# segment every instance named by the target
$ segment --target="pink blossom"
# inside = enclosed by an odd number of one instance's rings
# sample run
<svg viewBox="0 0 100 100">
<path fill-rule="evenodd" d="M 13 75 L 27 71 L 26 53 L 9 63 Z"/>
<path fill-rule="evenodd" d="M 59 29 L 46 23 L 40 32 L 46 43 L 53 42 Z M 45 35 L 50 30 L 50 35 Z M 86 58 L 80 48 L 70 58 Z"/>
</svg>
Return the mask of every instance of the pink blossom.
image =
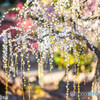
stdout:
<svg viewBox="0 0 100 100">
<path fill-rule="evenodd" d="M 90 11 L 93 11 L 97 9 L 99 0 L 88 0 L 88 2 L 90 9 L 89 7 Z"/>
<path fill-rule="evenodd" d="M 20 1 L 17 5 L 18 8 L 19 6 L 20 10 L 23 6 L 23 3 L 21 2 Z"/>
<path fill-rule="evenodd" d="M 85 16 L 88 16 L 90 12 L 97 10 L 99 2 L 100 2 L 100 0 L 88 0 L 88 1 L 84 3 L 84 10 L 83 11 Z"/>
<path fill-rule="evenodd" d="M 10 13 L 6 14 L 5 18 L 8 20 L 15 20 L 16 14 L 15 12 L 8 12 Z"/>
<path fill-rule="evenodd" d="M 34 48 L 36 49 L 34 50 L 38 50 L 38 44 L 36 43 L 32 43 Z"/>
<path fill-rule="evenodd" d="M 26 30 L 30 27 L 28 26 L 32 26 L 32 24 L 34 21 L 32 19 L 28 18 L 24 21 L 23 19 L 19 25 L 19 27 L 24 29 Z M 30 29 L 34 30 L 36 27 L 36 25 L 35 25 Z"/>
</svg>

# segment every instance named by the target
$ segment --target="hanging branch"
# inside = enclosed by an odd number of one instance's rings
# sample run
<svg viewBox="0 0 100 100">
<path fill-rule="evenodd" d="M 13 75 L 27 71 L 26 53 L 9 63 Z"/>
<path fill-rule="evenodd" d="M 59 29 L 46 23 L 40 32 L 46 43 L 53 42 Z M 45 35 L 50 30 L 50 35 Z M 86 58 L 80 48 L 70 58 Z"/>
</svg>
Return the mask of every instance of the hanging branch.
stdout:
<svg viewBox="0 0 100 100">
<path fill-rule="evenodd" d="M 93 51 L 94 51 L 98 58 L 100 59 L 100 52 L 97 47 L 96 47 L 92 44 L 90 43 L 88 39 L 84 36 L 81 35 L 76 28 L 76 25 L 75 20 L 74 22 L 72 18 L 70 18 L 70 20 L 73 24 L 75 32 L 78 32 L 80 34 L 74 34 L 74 38 L 80 39 L 81 40 L 85 40 L 88 48 Z M 33 15 L 28 15 L 28 17 L 29 17 L 33 20 L 38 20 L 39 18 L 31 16 Z M 44 35 L 41 39 L 34 40 L 36 41 L 33 40 L 33 42 L 37 42 L 37 40 L 41 40 L 42 41 L 44 37 L 49 36 L 49 34 Z M 53 35 L 61 33 L 58 31 L 52 30 L 52 33 L 56 33 Z M 99 17 L 97 16 L 91 19 L 93 20 L 99 18 L 100 20 L 100 15 Z M 66 38 L 64 37 L 58 37 L 61 38 Z M 86 20 L 90 20 L 88 19 L 83 19 Z M 67 32 L 70 33 L 72 32 Z M 70 38 L 72 37 L 71 35 Z"/>
<path fill-rule="evenodd" d="M 83 36 L 79 33 L 76 27 L 76 22 L 72 20 L 74 19 L 70 18 L 70 20 L 73 24 L 73 28 L 75 32 L 74 31 L 74 35 L 73 37 L 71 33 L 73 32 L 70 32 L 66 33 L 70 35 L 67 37 L 72 38 L 84 41 L 86 42 L 87 47 L 97 55 L 98 59 L 100 59 L 100 52 L 98 48 L 92 44 L 90 42 L 86 37 L 86 36 L 83 35 Z M 96 19 L 100 19 L 100 16 L 97 16 L 93 18 L 82 19 L 80 16 L 79 19 L 86 21 L 92 19 L 92 20 Z M 29 17 L 33 20 L 38 20 L 39 18 L 31 16 L 32 15 L 27 16 Z M 56 33 L 56 35 L 60 33 L 59 31 L 55 31 L 53 28 L 52 32 L 54 36 Z M 99 65 L 97 65 L 96 70 L 95 76 L 97 73 L 98 70 L 100 73 L 100 70 Z M 41 39 L 39 39 L 37 40 L 43 40 L 44 37 L 49 36 L 49 34 L 44 35 Z M 61 36 L 57 36 L 60 38 L 65 39 L 66 37 L 67 36 L 59 37 Z M 98 74 L 97 78 L 99 76 Z M 99 60 L 98 63 L 99 64 Z M 77 33 L 78 33 L 78 34 L 77 35 Z M 34 41 L 34 40 L 33 39 L 33 41 Z M 35 42 L 36 42 L 36 41 L 35 40 Z M 41 42 L 42 42 L 43 41 L 41 41 Z"/>
</svg>

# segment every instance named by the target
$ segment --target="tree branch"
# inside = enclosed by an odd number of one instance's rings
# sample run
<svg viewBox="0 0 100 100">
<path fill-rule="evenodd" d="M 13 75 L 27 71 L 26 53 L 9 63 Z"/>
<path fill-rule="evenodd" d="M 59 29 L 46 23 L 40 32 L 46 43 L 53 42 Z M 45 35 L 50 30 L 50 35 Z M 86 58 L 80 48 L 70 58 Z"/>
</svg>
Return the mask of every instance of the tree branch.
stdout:
<svg viewBox="0 0 100 100">
<path fill-rule="evenodd" d="M 8 90 L 15 95 L 17 95 L 21 96 L 23 93 L 22 89 L 15 83 L 12 83 L 8 82 Z M 0 86 L 2 83 L 3 88 L 2 91 L 5 92 L 7 90 L 3 89 L 6 87 L 6 81 L 3 77 L 2 79 L 2 76 L 0 76 Z M 1 88 L 2 88 L 2 87 L 1 86 Z"/>
<path fill-rule="evenodd" d="M 78 32 L 78 34 L 74 34 L 77 36 L 75 36 L 77 39 L 80 38 L 80 40 L 85 40 L 88 48 L 92 51 L 94 51 L 94 52 L 97 56 L 99 60 L 100 58 L 100 52 L 98 48 L 89 42 L 89 41 L 84 35 L 82 36 L 78 31 L 76 28 L 76 25 L 75 20 L 74 22 L 71 18 L 72 23 L 73 21 L 74 27 L 75 32 Z"/>
</svg>

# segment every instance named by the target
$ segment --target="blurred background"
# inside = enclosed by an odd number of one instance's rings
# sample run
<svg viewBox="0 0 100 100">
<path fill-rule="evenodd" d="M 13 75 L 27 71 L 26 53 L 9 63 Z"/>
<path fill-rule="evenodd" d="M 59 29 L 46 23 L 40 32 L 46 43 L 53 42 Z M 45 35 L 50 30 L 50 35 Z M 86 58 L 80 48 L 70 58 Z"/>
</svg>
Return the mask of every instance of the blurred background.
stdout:
<svg viewBox="0 0 100 100">
<path fill-rule="evenodd" d="M 53 62 L 54 60 L 53 67 L 54 67 L 52 71 L 52 79 L 51 76 L 49 62 L 48 60 L 48 65 L 45 69 L 44 82 L 44 87 L 42 88 L 39 86 L 38 81 L 38 71 L 36 59 L 34 55 L 30 55 L 30 65 L 31 63 L 30 79 L 31 85 L 29 86 L 25 86 L 25 96 L 26 100 L 28 100 L 29 93 L 29 89 L 31 90 L 30 95 L 31 93 L 31 100 L 66 100 L 66 87 L 67 83 L 66 76 L 66 68 L 67 62 L 64 62 L 65 58 L 64 54 L 65 54 L 64 50 L 63 52 L 56 47 L 54 47 L 54 53 Z M 89 49 L 88 49 L 86 45 L 83 46 L 85 47 L 81 47 L 78 43 L 76 47 L 77 52 L 80 51 L 81 51 L 79 55 L 80 60 L 80 64 L 79 64 L 76 62 L 74 62 L 75 57 L 73 53 L 74 53 L 72 48 L 72 50 L 69 54 L 70 61 L 69 62 L 69 69 L 70 71 L 68 73 L 69 87 L 69 91 L 73 91 L 75 86 L 76 88 L 75 90 L 77 93 L 78 89 L 78 81 L 80 84 L 80 90 L 83 91 L 87 92 L 91 91 L 91 88 L 94 75 L 96 69 L 97 59 L 96 55 Z M 1 19 L 3 14 L 9 9 L 14 7 L 18 7 L 21 9 L 26 0 L 0 0 L 0 19 Z M 15 15 L 19 12 L 17 12 L 14 11 L 7 14 L 4 21 L 3 22 L 1 27 L 0 28 L 0 33 L 5 29 L 9 27 L 10 26 L 16 26 L 17 22 L 16 23 Z M 16 93 L 18 95 L 13 94 L 11 90 L 10 89 L 9 97 L 8 95 L 9 100 L 20 100 L 23 98 L 22 94 L 23 93 L 19 91 L 20 92 Z M 0 75 L 4 78 L 5 78 L 4 71 L 3 73 L 2 66 L 3 68 L 2 61 L 2 45 L 0 45 L 0 64 L 1 68 Z M 11 79 L 11 83 L 15 82 L 15 83 L 20 85 L 20 75 L 13 79 L 15 80 Z M 78 79 L 77 77 L 79 76 L 74 77 L 78 69 L 79 67 L 79 73 L 80 78 Z M 74 97 L 69 96 L 69 100 L 77 100 L 78 98 L 77 96 L 73 98 Z M 88 96 L 83 96 L 82 95 L 81 100 L 88 100 Z M 3 88 L 0 92 L 1 95 L 5 95 L 5 89 Z M 31 22 L 31 20 L 29 20 L 28 19 L 27 24 L 28 26 Z M 37 44 L 34 44 L 33 42 L 33 46 L 37 49 Z M 12 29 L 12 35 L 13 37 L 15 33 Z M 28 73 L 26 70 L 26 81 L 27 79 Z M 2 38 L 0 43 L 2 44 Z M 13 72 L 13 67 L 12 69 L 12 74 Z M 99 48 L 100 48 L 99 44 L 98 47 Z M 26 28 L 28 27 L 27 25 Z M 20 57 L 19 60 L 20 62 Z M 19 70 L 20 72 L 20 67 Z M 49 57 L 48 58 L 49 60 Z"/>
<path fill-rule="evenodd" d="M 14 7 L 20 2 L 25 3 L 27 1 L 25 0 L 0 0 L 0 20 L 1 18 L 1 17 L 5 11 L 6 11 L 10 8 Z"/>
</svg>

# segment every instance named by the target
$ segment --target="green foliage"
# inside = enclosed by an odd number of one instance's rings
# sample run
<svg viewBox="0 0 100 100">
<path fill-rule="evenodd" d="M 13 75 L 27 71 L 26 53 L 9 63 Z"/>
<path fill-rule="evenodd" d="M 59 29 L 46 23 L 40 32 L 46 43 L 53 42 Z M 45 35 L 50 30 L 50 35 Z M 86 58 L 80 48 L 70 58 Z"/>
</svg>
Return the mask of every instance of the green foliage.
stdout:
<svg viewBox="0 0 100 100">
<path fill-rule="evenodd" d="M 82 47 L 81 45 L 77 44 L 76 45 L 76 49 L 75 47 L 76 51 L 77 52 L 72 52 L 74 51 L 72 48 L 68 55 L 69 59 L 68 63 L 66 60 L 65 62 L 65 54 L 63 51 L 63 56 L 61 55 L 62 51 L 58 50 L 58 51 L 54 53 L 54 59 L 53 57 L 54 61 L 54 62 L 57 68 L 58 67 L 60 66 L 61 68 L 61 65 L 63 70 L 67 65 L 71 66 L 74 65 L 79 66 L 79 70 L 81 71 L 81 66 L 84 65 L 85 65 L 85 70 L 91 71 L 92 70 L 90 64 L 92 63 L 94 55 L 93 53 L 89 51 L 87 47 Z"/>
<path fill-rule="evenodd" d="M 100 51 L 100 44 L 99 42 L 97 46 Z"/>
</svg>

